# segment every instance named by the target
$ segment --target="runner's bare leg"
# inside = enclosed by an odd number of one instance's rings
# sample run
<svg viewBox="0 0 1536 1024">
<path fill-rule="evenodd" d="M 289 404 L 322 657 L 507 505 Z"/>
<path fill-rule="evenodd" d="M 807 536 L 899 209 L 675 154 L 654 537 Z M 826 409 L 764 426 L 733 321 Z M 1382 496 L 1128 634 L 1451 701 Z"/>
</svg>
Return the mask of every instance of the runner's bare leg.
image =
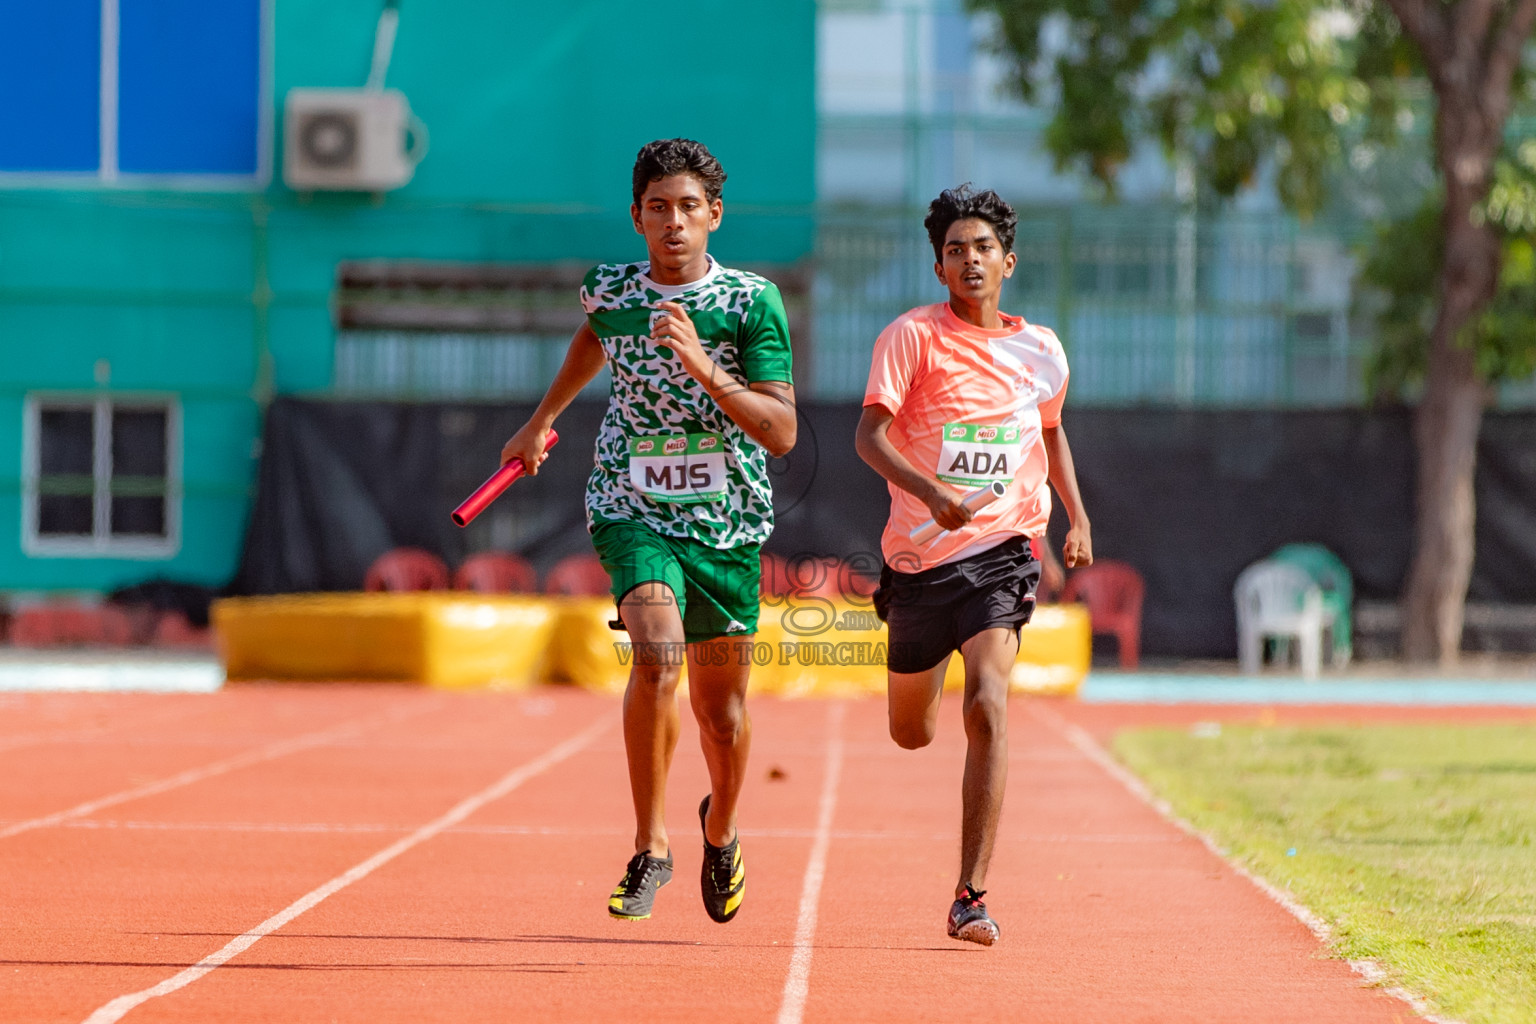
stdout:
<svg viewBox="0 0 1536 1024">
<path fill-rule="evenodd" d="M 1005 628 L 986 629 L 967 640 L 960 648 L 966 669 L 963 714 L 968 743 L 962 790 L 961 868 L 955 896 L 959 899 L 967 882 L 979 891 L 984 889 L 1005 790 L 1008 767 L 1007 703 L 1011 670 L 1018 654 L 1018 639 L 1015 631 Z"/>
<path fill-rule="evenodd" d="M 919 749 L 931 743 L 936 733 L 937 719 L 944 678 L 951 655 L 947 655 L 939 664 L 924 672 L 912 673 L 888 672 L 888 709 L 890 734 L 897 744 L 905 749 Z"/>
<path fill-rule="evenodd" d="M 727 846 L 736 836 L 736 812 L 751 745 L 751 724 L 745 705 L 755 636 L 747 634 L 688 644 L 689 697 L 700 731 L 700 741 L 711 779 L 711 801 L 705 823 L 705 838 L 716 847 Z"/>
<path fill-rule="evenodd" d="M 680 678 L 684 636 L 681 616 L 672 590 L 660 581 L 641 584 L 626 594 L 618 610 L 633 643 L 630 675 L 623 702 L 624 737 L 637 826 L 635 852 L 647 851 L 662 859 L 670 853 L 665 821 L 666 782 L 680 731 L 676 692 Z"/>
</svg>

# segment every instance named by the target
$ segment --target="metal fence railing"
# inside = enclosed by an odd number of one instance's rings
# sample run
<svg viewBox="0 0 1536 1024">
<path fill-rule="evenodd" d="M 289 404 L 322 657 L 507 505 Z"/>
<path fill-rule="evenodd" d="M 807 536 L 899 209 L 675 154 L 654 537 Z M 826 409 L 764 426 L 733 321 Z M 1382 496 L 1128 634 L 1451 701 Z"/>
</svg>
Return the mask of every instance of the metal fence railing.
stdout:
<svg viewBox="0 0 1536 1024">
<path fill-rule="evenodd" d="M 1303 229 L 1285 215 L 1204 217 L 1169 207 L 1073 207 L 1021 212 L 1016 244 L 1018 268 L 1005 288 L 1004 308 L 1057 330 L 1073 364 L 1073 400 L 1097 404 L 1284 405 L 1349 405 L 1363 400 L 1362 369 L 1370 338 L 1351 318 L 1354 234 L 1337 226 Z M 820 222 L 817 257 L 814 382 L 820 397 L 861 395 L 874 339 L 885 325 L 910 307 L 942 300 L 944 293 L 932 274 L 933 254 L 921 226 L 921 212 L 843 209 L 826 211 Z"/>
<path fill-rule="evenodd" d="M 1018 268 L 1004 289 L 1004 309 L 1057 330 L 1072 365 L 1071 402 L 1103 406 L 1348 407 L 1366 402 L 1365 373 L 1375 324 L 1356 312 L 1356 263 L 1365 228 L 1321 220 L 1304 225 L 1284 213 L 1198 213 L 1171 205 L 1081 204 L 1021 210 L 1016 242 Z M 795 313 L 797 381 L 806 398 L 836 400 L 862 397 L 874 341 L 883 328 L 909 308 L 943 300 L 919 209 L 827 205 L 819 211 L 813 268 L 795 294 L 808 294 L 808 313 Z M 569 339 L 569 329 L 426 330 L 344 324 L 337 333 L 332 390 L 339 395 L 414 400 L 532 400 L 540 396 L 558 367 Z M 1536 380 L 1504 385 L 1499 403 L 1505 408 L 1536 406 Z M 606 393 L 606 376 L 592 385 L 593 395 Z"/>
<path fill-rule="evenodd" d="M 457 400 L 469 401 L 536 400 L 542 396 L 558 369 L 570 343 L 569 335 L 447 333 L 404 331 L 341 330 L 336 339 L 332 393 L 351 398 L 377 398 L 430 401 Z M 600 396 L 607 395 L 608 376 L 605 370 L 584 392 Z"/>
</svg>

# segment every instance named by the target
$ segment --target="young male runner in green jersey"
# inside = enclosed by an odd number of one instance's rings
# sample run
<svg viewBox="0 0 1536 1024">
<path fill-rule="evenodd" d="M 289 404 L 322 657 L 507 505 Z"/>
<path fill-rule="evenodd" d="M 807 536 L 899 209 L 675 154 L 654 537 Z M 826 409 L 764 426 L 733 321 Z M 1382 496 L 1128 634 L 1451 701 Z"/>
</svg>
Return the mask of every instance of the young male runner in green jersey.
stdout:
<svg viewBox="0 0 1536 1024">
<path fill-rule="evenodd" d="M 587 315 L 542 403 L 502 450 L 502 462 L 518 456 L 536 473 L 554 420 L 607 362 L 612 372 L 612 391 L 586 492 L 588 526 L 634 651 L 623 707 L 624 734 L 637 826 L 634 855 L 608 903 L 611 916 L 630 920 L 650 917 L 656 890 L 671 879 L 673 862 L 664 817 L 665 785 L 679 730 L 676 690 L 685 656 L 690 696 L 712 785 L 699 810 L 705 845 L 701 882 L 706 909 L 717 923 L 731 920 L 744 895 L 744 869 L 736 828 L 736 810 L 750 744 L 750 724 L 744 705 L 759 605 L 759 549 L 772 530 L 772 496 L 766 457 L 787 454 L 797 437 L 787 321 L 778 288 L 762 277 L 720 266 L 707 252 L 708 236 L 721 224 L 724 170 L 703 144 L 671 138 L 642 147 L 633 168 L 632 223 L 645 240 L 649 261 L 598 266 L 587 274 L 580 296 Z"/>
</svg>

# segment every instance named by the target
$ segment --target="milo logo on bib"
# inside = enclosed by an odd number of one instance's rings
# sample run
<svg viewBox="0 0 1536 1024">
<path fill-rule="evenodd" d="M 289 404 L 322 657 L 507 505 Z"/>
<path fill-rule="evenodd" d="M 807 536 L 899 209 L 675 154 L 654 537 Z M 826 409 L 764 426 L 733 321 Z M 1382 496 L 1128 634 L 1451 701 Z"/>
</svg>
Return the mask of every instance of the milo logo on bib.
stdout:
<svg viewBox="0 0 1536 1024">
<path fill-rule="evenodd" d="M 663 437 L 631 438 L 629 445 L 629 477 L 635 489 L 652 501 L 671 503 L 694 503 L 716 501 L 723 497 L 727 486 L 726 457 L 722 436 L 713 432 Z"/>
<path fill-rule="evenodd" d="M 961 424 L 945 424 L 936 475 L 939 480 L 972 488 L 985 486 L 993 482 L 1011 483 L 1022 457 L 1019 428 L 1012 426 Z"/>
</svg>

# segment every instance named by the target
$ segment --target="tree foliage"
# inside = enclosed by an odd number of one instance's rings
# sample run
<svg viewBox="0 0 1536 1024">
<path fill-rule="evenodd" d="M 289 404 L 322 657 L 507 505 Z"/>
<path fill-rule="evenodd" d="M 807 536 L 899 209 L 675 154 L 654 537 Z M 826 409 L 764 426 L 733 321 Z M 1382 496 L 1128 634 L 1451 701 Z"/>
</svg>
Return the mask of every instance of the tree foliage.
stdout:
<svg viewBox="0 0 1536 1024">
<path fill-rule="evenodd" d="M 1394 139 L 1418 73 L 1418 57 L 1389 11 L 1379 4 L 1289 0 L 967 0 L 971 10 L 991 12 L 998 20 L 997 50 L 1010 62 L 1012 83 L 1024 98 L 1053 108 L 1045 139 L 1060 168 L 1082 167 L 1113 191 L 1116 172 L 1139 138 L 1156 138 L 1169 153 L 1189 156 L 1206 183 L 1225 196 L 1253 181 L 1262 164 L 1272 162 L 1281 199 L 1291 208 L 1308 215 L 1323 204 L 1327 174 L 1351 140 L 1382 144 Z"/>
<path fill-rule="evenodd" d="M 1365 145 L 1392 142 L 1412 93 L 1434 96 L 1433 162 L 1440 188 L 1438 217 L 1432 207 L 1389 229 L 1369 263 L 1389 292 L 1378 381 L 1395 386 L 1422 374 L 1423 388 L 1414 414 L 1417 461 L 1413 552 L 1403 593 L 1402 644 L 1406 658 L 1452 664 L 1458 654 L 1474 554 L 1476 441 L 1492 380 L 1515 374 L 1532 363 L 1530 193 L 1525 151 L 1509 156 L 1505 130 L 1528 73 L 1536 24 L 1535 0 L 969 0 L 970 9 L 995 14 L 1000 47 L 1022 95 L 1054 109 L 1045 139 L 1060 166 L 1083 166 L 1112 190 L 1116 173 L 1140 138 L 1154 138 L 1221 195 L 1230 195 L 1271 165 L 1281 200 L 1304 216 L 1321 208 L 1329 175 L 1352 138 Z"/>
<path fill-rule="evenodd" d="M 1358 146 L 1384 159 L 1403 158 L 1401 130 L 1423 116 L 1427 91 L 1422 56 L 1386 3 L 1353 0 L 967 0 L 969 8 L 996 17 L 996 49 L 1009 63 L 1012 85 L 1022 97 L 1052 111 L 1044 137 L 1059 169 L 1080 168 L 1114 192 L 1116 174 L 1140 139 L 1156 140 L 1171 157 L 1187 158 L 1207 187 L 1226 197 L 1252 182 L 1269 163 L 1281 201 L 1304 216 L 1320 211 Z M 1423 378 L 1443 250 L 1440 197 L 1432 192 L 1414 209 L 1412 196 L 1383 196 L 1387 209 L 1408 202 L 1411 214 L 1377 228 L 1361 277 L 1372 295 L 1379 335 L 1367 378 L 1373 396 L 1397 396 Z M 1532 240 L 1536 235 L 1536 141 L 1527 140 L 1505 153 L 1481 213 L 1502 232 L 1504 257 L 1499 296 L 1463 333 L 1462 343 L 1476 346 L 1480 376 L 1491 383 L 1536 372 L 1536 288 Z"/>
<path fill-rule="evenodd" d="M 1423 380 L 1426 370 L 1426 344 L 1436 311 L 1436 277 L 1442 256 L 1442 198 L 1436 191 L 1412 215 L 1380 225 L 1372 237 L 1361 272 L 1364 300 L 1377 326 L 1376 343 L 1366 374 L 1368 393 L 1378 400 L 1397 399 Z M 1490 383 L 1527 378 L 1536 372 L 1536 140 L 1524 140 L 1495 166 L 1494 185 L 1480 214 L 1499 231 L 1503 252 L 1498 293 L 1490 305 L 1463 331 L 1460 343 L 1475 348 L 1479 377 Z"/>
</svg>

